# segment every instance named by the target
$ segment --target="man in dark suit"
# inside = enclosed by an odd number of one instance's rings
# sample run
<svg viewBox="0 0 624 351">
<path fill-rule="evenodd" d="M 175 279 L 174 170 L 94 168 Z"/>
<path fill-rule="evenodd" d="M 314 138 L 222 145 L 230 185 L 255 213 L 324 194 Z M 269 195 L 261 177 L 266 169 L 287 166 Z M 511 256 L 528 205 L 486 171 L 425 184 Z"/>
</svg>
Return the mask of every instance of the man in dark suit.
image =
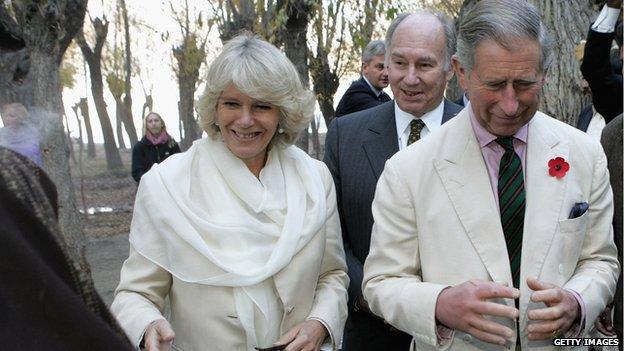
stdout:
<svg viewBox="0 0 624 351">
<path fill-rule="evenodd" d="M 623 169 L 623 156 L 622 152 L 623 142 L 623 127 L 622 116 L 621 114 L 607 124 L 602 133 L 601 143 L 607 157 L 607 165 L 610 176 L 610 183 L 612 187 L 614 196 L 614 216 L 613 220 L 614 240 L 618 250 L 618 260 L 622 265 L 622 241 L 623 205 L 622 201 L 623 187 L 622 171 Z M 623 302 L 622 287 L 622 270 L 620 270 L 615 296 L 611 305 L 601 314 L 596 322 L 597 329 L 604 334 L 613 336 L 615 334 L 622 341 L 622 320 L 623 310 L 622 306 Z M 613 321 L 611 321 L 611 310 L 615 308 Z M 617 349 L 622 350 L 622 345 Z"/>
<path fill-rule="evenodd" d="M 385 45 L 383 41 L 379 40 L 375 40 L 370 42 L 363 51 L 362 56 L 362 62 L 361 75 L 360 79 L 354 81 L 344 94 L 339 103 L 336 110 L 335 117 L 339 117 L 348 114 L 370 108 L 391 100 L 391 99 L 382 89 L 388 86 L 388 77 L 384 62 L 385 58 Z"/>
<path fill-rule="evenodd" d="M 602 115 L 607 123 L 623 112 L 623 103 L 622 99 L 623 79 L 621 74 L 613 72 L 610 56 L 611 47 L 614 37 L 621 51 L 622 41 L 622 24 L 618 26 L 617 31 L 615 25 L 619 16 L 622 0 L 608 0 L 598 17 L 589 30 L 584 50 L 583 60 L 581 66 L 581 71 L 584 78 L 588 83 L 592 94 L 592 102 L 596 111 Z"/>
<path fill-rule="evenodd" d="M 377 181 L 388 158 L 411 143 L 435 131 L 442 124 L 458 113 L 462 109 L 443 97 L 447 81 L 452 75 L 450 60 L 454 45 L 454 28 L 445 17 L 427 12 L 419 12 L 414 14 L 402 14 L 393 21 L 386 36 L 386 59 L 390 84 L 395 100 L 372 108 L 335 119 L 330 126 L 327 134 L 324 160 L 332 174 L 335 182 L 350 282 L 349 289 L 349 316 L 345 327 L 344 350 L 408 350 L 412 336 L 399 331 L 371 313 L 361 291 L 363 264 L 369 252 L 370 236 L 373 222 L 371 207 Z"/>
</svg>

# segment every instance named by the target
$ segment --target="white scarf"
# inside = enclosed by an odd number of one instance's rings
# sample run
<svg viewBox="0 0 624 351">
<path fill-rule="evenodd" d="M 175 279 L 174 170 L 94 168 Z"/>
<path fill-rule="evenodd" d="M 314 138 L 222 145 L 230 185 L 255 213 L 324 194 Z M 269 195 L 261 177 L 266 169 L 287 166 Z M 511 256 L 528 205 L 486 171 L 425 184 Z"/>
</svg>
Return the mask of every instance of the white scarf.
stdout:
<svg viewBox="0 0 624 351">
<path fill-rule="evenodd" d="M 231 153 L 223 141 L 207 139 L 197 140 L 187 152 L 170 157 L 160 165 L 156 165 L 143 176 L 137 193 L 129 241 L 138 252 L 182 281 L 207 285 L 233 287 L 237 313 L 246 333 L 248 348 L 270 346 L 278 336 L 283 312 L 271 277 L 289 264 L 291 260 L 312 238 L 320 229 L 326 218 L 325 192 L 320 173 L 307 154 L 295 147 L 273 147 L 268 154 L 267 162 L 257 179 L 249 170 L 244 162 Z"/>
</svg>

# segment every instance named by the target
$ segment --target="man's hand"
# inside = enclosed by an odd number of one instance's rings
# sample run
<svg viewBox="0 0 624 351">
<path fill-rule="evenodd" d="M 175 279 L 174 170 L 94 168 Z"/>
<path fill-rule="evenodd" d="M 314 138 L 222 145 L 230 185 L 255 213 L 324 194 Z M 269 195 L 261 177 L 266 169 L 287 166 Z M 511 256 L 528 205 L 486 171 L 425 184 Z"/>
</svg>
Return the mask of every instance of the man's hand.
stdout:
<svg viewBox="0 0 624 351">
<path fill-rule="evenodd" d="M 484 316 L 496 316 L 514 319 L 518 318 L 519 312 L 516 308 L 488 301 L 495 298 L 504 298 L 515 299 L 519 297 L 519 290 L 497 283 L 473 280 L 445 289 L 439 294 L 435 310 L 436 320 L 449 328 L 466 332 L 479 339 L 486 342 L 500 345 L 504 345 L 507 339 L 513 337 L 514 331 L 507 327 L 486 319 Z"/>
<path fill-rule="evenodd" d="M 274 344 L 275 346 L 284 345 L 289 345 L 283 350 L 288 351 L 318 351 L 328 333 L 323 324 L 316 320 L 307 320 L 295 326 L 286 333 Z"/>
<path fill-rule="evenodd" d="M 363 296 L 364 295 L 360 295 L 355 302 L 355 306 L 357 310 L 365 312 L 377 317 L 377 316 L 372 313 L 368 304 L 368 303 Z"/>
<path fill-rule="evenodd" d="M 147 328 L 145 334 L 143 338 L 144 342 L 144 349 L 147 351 L 170 351 L 172 342 L 174 340 L 175 334 L 168 321 L 164 319 L 160 319 L 151 323 Z"/>
<path fill-rule="evenodd" d="M 548 307 L 527 312 L 529 320 L 536 321 L 527 327 L 529 340 L 543 340 L 550 339 L 565 334 L 579 315 L 580 311 L 580 307 L 576 299 L 572 293 L 552 284 L 540 281 L 532 278 L 527 278 L 527 286 L 533 291 L 530 298 L 531 302 L 542 302 Z"/>
</svg>

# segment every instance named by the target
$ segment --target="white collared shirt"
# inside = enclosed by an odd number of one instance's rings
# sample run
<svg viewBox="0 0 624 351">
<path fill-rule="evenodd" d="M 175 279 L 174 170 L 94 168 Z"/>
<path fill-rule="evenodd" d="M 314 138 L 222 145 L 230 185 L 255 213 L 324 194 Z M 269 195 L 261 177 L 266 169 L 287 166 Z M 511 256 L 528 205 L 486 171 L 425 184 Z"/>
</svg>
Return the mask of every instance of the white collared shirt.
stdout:
<svg viewBox="0 0 624 351">
<path fill-rule="evenodd" d="M 407 145 L 410 131 L 410 122 L 416 117 L 402 110 L 395 101 L 395 118 L 399 149 L 400 150 L 404 149 Z M 419 118 L 424 122 L 425 126 L 421 132 L 421 138 L 425 137 L 439 128 L 442 123 L 444 108 L 444 100 L 443 98 L 439 105 L 434 109 L 424 114 L 424 115 Z"/>
<path fill-rule="evenodd" d="M 610 33 L 614 32 L 620 12 L 620 8 L 612 8 L 604 5 L 598 17 L 592 25 L 592 30 L 601 33 Z"/>
<path fill-rule="evenodd" d="M 381 91 L 373 86 L 369 81 L 363 74 L 362 77 L 371 89 L 375 95 L 379 98 L 380 94 L 381 96 Z"/>
</svg>

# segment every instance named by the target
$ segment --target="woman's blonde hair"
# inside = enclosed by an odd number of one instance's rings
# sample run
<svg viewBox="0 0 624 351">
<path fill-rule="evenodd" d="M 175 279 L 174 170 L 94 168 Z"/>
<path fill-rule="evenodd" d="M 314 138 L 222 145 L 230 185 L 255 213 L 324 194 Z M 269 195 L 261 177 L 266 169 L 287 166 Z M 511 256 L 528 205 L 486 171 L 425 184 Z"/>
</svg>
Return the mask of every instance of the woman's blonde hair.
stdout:
<svg viewBox="0 0 624 351">
<path fill-rule="evenodd" d="M 166 124 L 164 120 L 161 115 L 153 111 L 149 111 L 145 116 L 143 120 L 143 135 L 146 135 L 147 131 L 147 120 L 149 116 L 153 115 L 159 118 L 160 121 L 162 125 L 162 129 L 161 133 L 167 133 Z M 173 147 L 176 143 L 174 139 L 169 134 L 169 139 L 167 142 L 167 146 L 169 147 Z"/>
<path fill-rule="evenodd" d="M 245 95 L 257 100 L 270 103 L 278 107 L 280 111 L 279 132 L 275 134 L 271 143 L 285 146 L 293 144 L 296 140 L 300 132 L 306 128 L 313 117 L 315 100 L 312 92 L 303 88 L 298 72 L 290 60 L 273 45 L 248 33 L 244 33 L 228 41 L 219 55 L 211 64 L 206 75 L 206 89 L 198 101 L 198 110 L 200 117 L 200 126 L 212 138 L 216 138 L 219 134 L 216 112 L 218 99 L 223 91 L 232 84 Z"/>
</svg>

